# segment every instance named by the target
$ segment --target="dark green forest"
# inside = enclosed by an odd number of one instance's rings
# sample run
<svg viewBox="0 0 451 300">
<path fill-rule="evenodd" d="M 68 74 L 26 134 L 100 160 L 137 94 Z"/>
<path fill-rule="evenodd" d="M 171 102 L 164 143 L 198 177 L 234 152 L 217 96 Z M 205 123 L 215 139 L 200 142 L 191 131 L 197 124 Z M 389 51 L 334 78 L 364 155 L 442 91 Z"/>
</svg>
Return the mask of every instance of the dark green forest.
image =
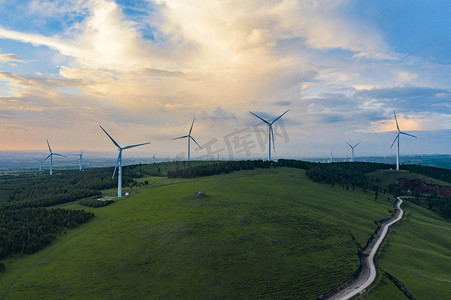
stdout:
<svg viewBox="0 0 451 300">
<path fill-rule="evenodd" d="M 15 208 L 0 206 L 0 260 L 14 253 L 20 253 L 29 254 L 37 251 L 50 243 L 63 228 L 71 228 L 86 222 L 95 215 L 81 210 L 52 209 L 40 208 Z"/>
<path fill-rule="evenodd" d="M 44 174 L 32 175 L 34 174 L 26 174 L 18 176 L 6 176 L 0 177 L 0 205 L 8 205 L 16 207 L 46 207 L 73 201 L 84 198 L 101 194 L 101 190 L 112 188 L 117 186 L 117 177 L 112 179 L 113 168 L 95 168 L 86 170 L 81 172 L 72 170 L 68 171 L 59 171 L 51 176 Z M 139 164 L 135 166 L 128 166 L 123 168 L 123 185 L 126 186 L 134 183 L 133 178 L 138 178 L 142 176 L 138 171 Z"/>
<path fill-rule="evenodd" d="M 71 228 L 86 222 L 95 215 L 82 210 L 52 209 L 47 207 L 102 194 L 101 190 L 117 187 L 117 177 L 111 178 L 113 168 L 96 168 L 83 171 L 58 171 L 52 176 L 43 173 L 35 175 L 28 173 L 0 177 L 0 260 L 14 253 L 30 254 L 37 251 L 49 244 L 54 238 L 66 228 Z M 124 186 L 131 185 L 136 182 L 132 179 L 143 176 L 138 165 L 123 167 L 124 174 L 123 181 Z M 109 204 L 113 201 L 99 201 L 86 199 L 85 205 L 98 207 Z"/>
</svg>

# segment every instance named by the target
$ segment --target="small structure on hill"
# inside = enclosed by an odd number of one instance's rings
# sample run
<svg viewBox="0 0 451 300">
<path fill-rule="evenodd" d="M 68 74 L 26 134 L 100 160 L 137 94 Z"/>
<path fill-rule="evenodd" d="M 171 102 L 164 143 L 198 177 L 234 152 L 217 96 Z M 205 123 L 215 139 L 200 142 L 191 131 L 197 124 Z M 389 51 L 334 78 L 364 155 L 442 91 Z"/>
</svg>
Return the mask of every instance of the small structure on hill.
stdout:
<svg viewBox="0 0 451 300">
<path fill-rule="evenodd" d="M 206 194 L 204 192 L 200 191 L 196 192 L 197 199 L 198 198 L 206 198 Z"/>
</svg>

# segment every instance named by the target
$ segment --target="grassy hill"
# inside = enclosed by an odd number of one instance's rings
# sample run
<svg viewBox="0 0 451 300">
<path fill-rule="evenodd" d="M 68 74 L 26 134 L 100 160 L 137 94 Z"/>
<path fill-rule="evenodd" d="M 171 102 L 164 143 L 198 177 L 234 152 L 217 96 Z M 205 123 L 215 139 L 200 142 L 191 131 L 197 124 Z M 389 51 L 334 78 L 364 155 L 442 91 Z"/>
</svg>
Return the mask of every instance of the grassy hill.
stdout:
<svg viewBox="0 0 451 300">
<path fill-rule="evenodd" d="M 281 168 L 236 172 L 230 174 L 194 179 L 166 179 L 156 187 L 142 190 L 107 207 L 88 209 L 96 214 L 96 218 L 77 228 L 69 231 L 43 250 L 32 255 L 11 257 L 6 262 L 7 271 L 0 276 L 0 291 L 8 291 L 7 299 L 28 298 L 64 298 L 68 297 L 129 298 L 233 298 L 314 298 L 346 280 L 358 266 L 357 247 L 353 237 L 363 246 L 376 227 L 374 220 L 384 219 L 392 208 L 393 200 L 381 195 L 376 202 L 372 193 L 364 193 L 312 182 L 306 178 L 303 170 Z M 202 191 L 207 197 L 198 197 L 196 191 Z"/>
<path fill-rule="evenodd" d="M 15 255 L 5 259 L 6 271 L 0 274 L 0 295 L 6 299 L 119 298 L 131 299 L 152 298 L 183 298 L 188 299 L 211 298 L 286 298 L 313 299 L 345 281 L 353 274 L 359 264 L 357 242 L 363 247 L 377 226 L 374 221 L 382 219 L 392 213 L 394 198 L 380 192 L 376 200 L 374 193 L 335 185 L 316 183 L 307 178 L 303 169 L 275 168 L 234 172 L 229 174 L 191 179 L 166 179 L 154 187 L 140 190 L 103 208 L 82 208 L 97 215 L 86 224 L 67 231 L 44 249 L 31 255 Z M 417 299 L 446 299 L 449 293 L 451 266 L 450 224 L 432 212 L 410 203 L 406 203 L 406 219 L 394 227 L 384 244 L 378 260 L 379 271 L 387 271 L 403 282 Z M 403 294 L 387 279 L 379 274 L 378 281 L 369 294 L 370 299 L 403 299 Z M 157 180 L 158 167 L 164 172 L 165 166 L 157 164 L 141 167 L 151 176 L 139 178 L 140 182 Z M 68 209 L 81 209 L 80 205 L 73 205 Z"/>
<path fill-rule="evenodd" d="M 394 227 L 385 242 L 377 260 L 378 268 L 380 273 L 388 272 L 402 282 L 412 295 L 417 299 L 451 299 L 451 224 L 430 211 L 407 201 L 403 206 L 406 213 L 403 220 Z M 398 289 L 386 277 L 378 276 L 378 281 L 367 299 L 389 299 L 388 295 L 398 294 L 404 297 Z"/>
</svg>

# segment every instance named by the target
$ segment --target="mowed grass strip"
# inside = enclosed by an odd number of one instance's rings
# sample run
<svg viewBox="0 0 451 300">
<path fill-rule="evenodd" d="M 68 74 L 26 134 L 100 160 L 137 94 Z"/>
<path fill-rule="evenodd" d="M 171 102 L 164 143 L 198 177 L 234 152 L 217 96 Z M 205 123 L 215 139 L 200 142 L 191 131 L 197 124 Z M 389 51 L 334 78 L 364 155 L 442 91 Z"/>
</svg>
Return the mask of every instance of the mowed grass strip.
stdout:
<svg viewBox="0 0 451 300">
<path fill-rule="evenodd" d="M 60 298 L 192 298 L 295 298 L 312 299 L 345 281 L 358 267 L 357 247 L 352 236 L 363 246 L 376 227 L 375 220 L 380 220 L 391 213 L 393 199 L 387 200 L 387 195 L 380 194 L 377 202 L 371 192 L 366 193 L 315 183 L 307 179 L 303 170 L 279 168 L 275 169 L 245 171 L 189 180 L 166 180 L 159 186 L 142 190 L 109 206 L 100 208 L 88 208 L 75 205 L 70 208 L 91 210 L 97 215 L 92 221 L 61 236 L 47 248 L 33 255 L 12 257 L 6 261 L 7 271 L 0 276 L 0 290 L 4 291 L 12 284 L 7 299 Z M 207 197 L 197 197 L 198 190 L 204 192 Z"/>
</svg>

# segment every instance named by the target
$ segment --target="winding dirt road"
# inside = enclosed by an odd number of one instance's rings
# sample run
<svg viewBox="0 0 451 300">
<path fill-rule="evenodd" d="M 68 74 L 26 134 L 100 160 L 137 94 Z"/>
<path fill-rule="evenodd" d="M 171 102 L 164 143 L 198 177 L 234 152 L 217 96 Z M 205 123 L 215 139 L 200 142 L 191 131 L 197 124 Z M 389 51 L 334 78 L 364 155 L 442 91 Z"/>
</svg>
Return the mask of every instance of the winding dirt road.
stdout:
<svg viewBox="0 0 451 300">
<path fill-rule="evenodd" d="M 366 288 L 372 284 L 376 277 L 376 268 L 374 262 L 374 258 L 387 233 L 390 226 L 402 219 L 404 212 L 401 207 L 403 200 L 399 197 L 397 197 L 397 201 L 395 207 L 395 211 L 391 218 L 382 224 L 375 234 L 375 238 L 371 241 L 369 243 L 362 252 L 361 259 L 361 267 L 362 269 L 358 276 L 346 283 L 341 290 L 332 295 L 327 297 L 327 299 L 336 300 L 344 300 L 349 299 L 359 294 L 364 293 Z"/>
</svg>

